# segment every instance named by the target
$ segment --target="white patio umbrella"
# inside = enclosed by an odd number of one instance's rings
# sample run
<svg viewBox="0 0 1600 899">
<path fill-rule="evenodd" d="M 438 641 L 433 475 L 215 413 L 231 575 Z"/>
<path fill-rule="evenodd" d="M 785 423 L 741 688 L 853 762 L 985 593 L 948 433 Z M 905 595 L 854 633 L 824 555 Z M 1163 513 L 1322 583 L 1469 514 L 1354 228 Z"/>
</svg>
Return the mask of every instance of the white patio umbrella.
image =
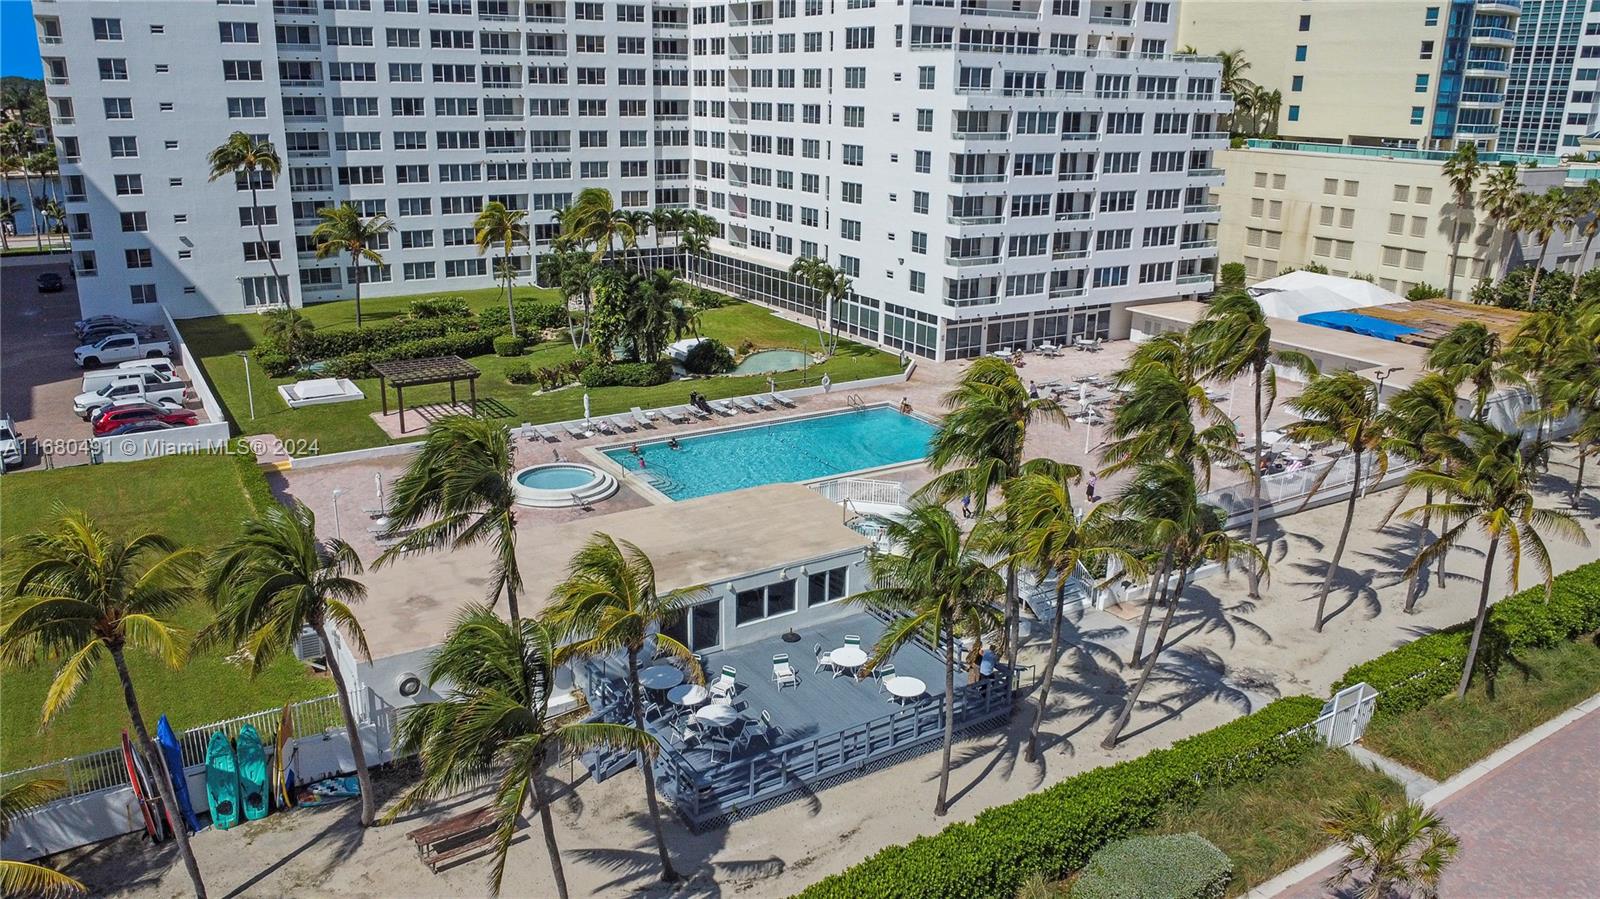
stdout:
<svg viewBox="0 0 1600 899">
<path fill-rule="evenodd" d="M 586 422 L 590 420 L 590 395 L 585 391 L 583 398 L 584 418 Z"/>
<path fill-rule="evenodd" d="M 377 508 L 381 510 L 385 509 L 383 477 L 382 472 L 376 472 L 374 476 L 376 492 Z"/>
</svg>

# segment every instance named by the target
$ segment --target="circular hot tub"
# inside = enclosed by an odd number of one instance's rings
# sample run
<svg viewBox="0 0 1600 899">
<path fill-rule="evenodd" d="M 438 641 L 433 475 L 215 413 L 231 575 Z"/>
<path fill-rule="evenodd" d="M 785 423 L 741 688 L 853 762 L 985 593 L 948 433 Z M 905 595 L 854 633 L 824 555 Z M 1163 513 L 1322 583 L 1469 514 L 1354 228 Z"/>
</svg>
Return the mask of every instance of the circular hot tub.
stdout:
<svg viewBox="0 0 1600 899">
<path fill-rule="evenodd" d="M 518 470 L 514 476 L 514 488 L 518 505 L 539 508 L 560 508 L 578 506 L 608 498 L 618 490 L 618 483 L 612 475 L 590 465 L 570 462 L 561 462 L 536 465 Z"/>
</svg>

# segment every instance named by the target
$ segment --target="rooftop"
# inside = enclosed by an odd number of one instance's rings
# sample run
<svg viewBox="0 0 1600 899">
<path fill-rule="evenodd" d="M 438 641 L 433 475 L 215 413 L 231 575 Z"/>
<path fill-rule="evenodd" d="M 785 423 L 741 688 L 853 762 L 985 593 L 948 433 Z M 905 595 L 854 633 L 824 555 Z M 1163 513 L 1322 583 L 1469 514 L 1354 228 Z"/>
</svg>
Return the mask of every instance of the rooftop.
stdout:
<svg viewBox="0 0 1600 899">
<path fill-rule="evenodd" d="M 520 528 L 517 552 L 525 587 L 519 603 L 524 614 L 538 614 L 554 587 L 564 578 L 571 558 L 594 533 L 601 532 L 638 545 L 654 563 L 658 589 L 665 591 L 703 585 L 867 546 L 871 541 L 844 525 L 840 507 L 806 487 L 794 484 L 776 484 L 686 501 L 586 517 L 535 530 Z M 361 617 L 374 659 L 438 645 L 461 606 L 486 599 L 492 554 L 488 546 L 472 546 L 461 550 L 414 554 L 360 576 L 370 595 Z"/>
<path fill-rule="evenodd" d="M 1260 139 L 1250 139 L 1245 142 L 1247 149 L 1315 153 L 1355 157 L 1363 157 L 1440 164 L 1451 157 L 1451 151 L 1428 150 Z M 1559 157 L 1512 153 L 1479 151 L 1479 161 L 1491 165 L 1507 163 L 1521 165 L 1556 166 L 1560 164 Z"/>
</svg>

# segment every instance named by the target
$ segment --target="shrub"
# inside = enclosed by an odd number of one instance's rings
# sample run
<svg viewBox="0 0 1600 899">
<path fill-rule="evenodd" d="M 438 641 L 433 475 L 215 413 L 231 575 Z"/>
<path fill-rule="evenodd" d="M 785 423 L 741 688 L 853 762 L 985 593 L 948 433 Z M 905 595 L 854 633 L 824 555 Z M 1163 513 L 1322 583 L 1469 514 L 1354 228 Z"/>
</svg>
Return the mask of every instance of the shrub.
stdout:
<svg viewBox="0 0 1600 899">
<path fill-rule="evenodd" d="M 1547 648 L 1560 642 L 1600 630 L 1600 562 L 1593 562 L 1556 576 L 1548 601 L 1542 584 L 1499 602 L 1490 609 L 1485 628 L 1486 637 L 1480 649 L 1480 662 L 1484 651 L 1506 652 L 1532 648 Z M 1451 693 L 1457 686 L 1466 658 L 1472 624 L 1470 620 L 1422 638 L 1348 670 L 1334 688 L 1339 689 L 1364 681 L 1383 694 L 1373 713 L 1390 716 L 1417 709 Z"/>
<path fill-rule="evenodd" d="M 495 338 L 502 335 L 499 331 L 480 330 L 453 333 L 395 344 L 381 349 L 351 353 L 330 360 L 325 370 L 330 376 L 356 378 L 375 377 L 376 373 L 370 366 L 376 362 L 453 355 L 465 357 L 484 355 L 492 352 Z"/>
<path fill-rule="evenodd" d="M 420 319 L 392 319 L 358 329 L 347 328 L 314 331 L 297 354 L 302 361 L 328 359 L 353 353 L 375 351 L 418 340 L 480 330 L 478 323 L 470 318 L 445 317 Z"/>
<path fill-rule="evenodd" d="M 561 303 L 533 300 L 517 300 L 515 306 L 518 330 L 526 328 L 539 330 L 564 327 L 569 323 L 566 308 Z M 509 328 L 509 317 L 507 308 L 501 303 L 484 309 L 477 318 L 484 327 L 495 328 Z"/>
<path fill-rule="evenodd" d="M 1220 286 L 1226 289 L 1243 289 L 1246 283 L 1247 271 L 1243 263 L 1239 262 L 1231 262 L 1221 265 L 1219 282 Z"/>
<path fill-rule="evenodd" d="M 1071 894 L 1074 899 L 1221 899 L 1233 874 L 1233 864 L 1227 855 L 1199 834 L 1192 833 L 1138 836 L 1112 844 L 1096 852 L 1075 883 Z"/>
<path fill-rule="evenodd" d="M 1136 759 L 1088 771 L 1016 801 L 981 812 L 973 822 L 953 823 L 937 834 L 882 850 L 858 865 L 813 885 L 801 894 L 806 899 L 866 899 L 870 897 L 1011 897 L 1029 874 L 1040 871 L 1051 877 L 1083 867 L 1103 845 L 1149 826 L 1160 809 L 1170 801 L 1190 805 L 1212 788 L 1256 779 L 1268 771 L 1304 757 L 1318 745 L 1313 734 L 1301 729 L 1316 719 L 1323 702 L 1305 695 L 1280 699 L 1252 714 Z"/>
<path fill-rule="evenodd" d="M 733 370 L 735 364 L 732 351 L 723 343 L 713 338 L 707 338 L 695 345 L 688 353 L 683 363 L 684 368 L 690 373 L 708 375 L 725 373 Z"/>
<path fill-rule="evenodd" d="M 409 312 L 412 319 L 450 318 L 471 318 L 472 313 L 466 300 L 461 297 L 431 297 L 413 300 L 410 304 Z"/>
<path fill-rule="evenodd" d="M 526 350 L 527 342 L 523 337 L 506 334 L 493 339 L 493 348 L 495 355 L 503 357 L 514 357 L 521 356 Z"/>
<path fill-rule="evenodd" d="M 253 354 L 266 375 L 273 378 L 287 377 L 295 372 L 297 368 L 294 359 L 272 347 L 261 346 L 256 348 Z"/>
<path fill-rule="evenodd" d="M 656 362 L 608 363 L 594 363 L 584 367 L 579 376 L 580 381 L 587 387 L 594 388 L 609 386 L 647 387 L 666 383 L 671 380 L 673 372 L 670 360 L 660 360 Z"/>
<path fill-rule="evenodd" d="M 740 301 L 708 289 L 685 283 L 680 281 L 677 293 L 680 300 L 693 307 L 703 310 L 720 308 L 736 304 Z"/>
<path fill-rule="evenodd" d="M 528 364 L 522 364 L 509 367 L 506 371 L 505 377 L 508 382 L 515 385 L 526 385 L 533 384 L 536 379 L 535 373 Z"/>
</svg>

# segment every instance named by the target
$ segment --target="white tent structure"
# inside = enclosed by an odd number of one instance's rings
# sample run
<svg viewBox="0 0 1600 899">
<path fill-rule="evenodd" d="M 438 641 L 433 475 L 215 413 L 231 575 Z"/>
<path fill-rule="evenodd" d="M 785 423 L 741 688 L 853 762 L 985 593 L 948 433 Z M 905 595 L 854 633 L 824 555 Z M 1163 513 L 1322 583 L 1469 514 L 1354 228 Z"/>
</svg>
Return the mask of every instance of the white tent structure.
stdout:
<svg viewBox="0 0 1600 899">
<path fill-rule="evenodd" d="M 1297 321 L 1302 315 L 1317 312 L 1350 310 L 1401 302 L 1402 298 L 1368 281 L 1301 271 L 1296 271 L 1260 282 L 1249 288 L 1249 293 L 1256 299 L 1268 317 Z"/>
</svg>

